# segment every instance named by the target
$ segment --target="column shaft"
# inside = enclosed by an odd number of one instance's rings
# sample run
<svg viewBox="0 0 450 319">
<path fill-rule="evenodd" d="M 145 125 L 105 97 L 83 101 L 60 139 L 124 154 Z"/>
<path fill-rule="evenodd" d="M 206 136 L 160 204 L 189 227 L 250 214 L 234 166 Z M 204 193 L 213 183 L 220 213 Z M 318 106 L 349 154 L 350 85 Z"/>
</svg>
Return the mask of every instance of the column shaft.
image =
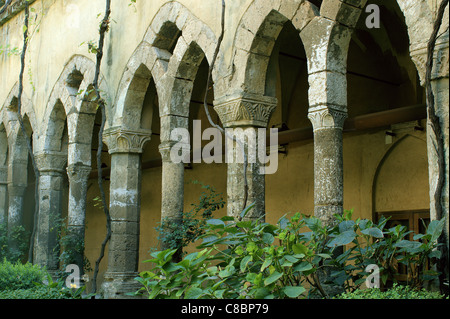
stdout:
<svg viewBox="0 0 450 319">
<path fill-rule="evenodd" d="M 112 154 L 111 161 L 110 207 L 111 223 L 111 236 L 108 253 L 108 267 L 105 276 L 105 281 L 102 286 L 104 298 L 126 298 L 125 294 L 137 289 L 137 285 L 134 279 L 137 275 L 139 256 L 140 214 L 141 167 L 141 154 L 127 153 Z"/>
<path fill-rule="evenodd" d="M 247 156 L 246 175 L 244 179 L 244 161 L 242 147 L 237 143 L 227 138 L 227 160 L 228 164 L 227 171 L 227 196 L 228 200 L 227 209 L 227 215 L 235 217 L 239 217 L 244 207 L 245 193 L 245 181 L 247 181 L 248 189 L 246 207 L 254 203 L 254 207 L 249 211 L 245 217 L 246 220 L 262 218 L 265 214 L 265 175 L 261 174 L 260 170 L 261 164 L 257 155 L 258 151 L 257 138 L 258 129 L 254 127 L 248 127 L 244 128 L 238 128 L 235 132 L 238 139 L 244 143 Z M 249 148 L 249 139 L 253 145 Z M 243 134 L 237 134 L 240 129 Z"/>
<path fill-rule="evenodd" d="M 334 218 L 334 214 L 343 214 L 343 208 L 343 142 L 342 129 L 338 128 L 328 128 L 314 131 L 314 191 L 315 215 L 327 224 L 331 223 Z"/>
<path fill-rule="evenodd" d="M 314 192 L 315 216 L 319 217 L 325 224 L 333 224 L 335 219 L 334 214 L 343 214 L 343 125 L 347 116 L 347 112 L 330 108 L 322 108 L 309 113 L 308 117 L 312 121 L 314 132 Z"/>
<path fill-rule="evenodd" d="M 10 251 L 15 253 L 20 254 L 20 244 L 19 239 L 14 236 L 13 235 L 19 227 L 23 226 L 23 215 L 24 197 L 26 189 L 26 186 L 18 185 L 14 185 L 10 183 L 8 186 L 8 219 L 7 223 L 8 235 L 8 244 Z"/>
<path fill-rule="evenodd" d="M 170 143 L 166 143 L 161 145 L 159 149 L 162 156 L 162 192 L 161 215 L 161 221 L 165 221 L 167 227 L 167 223 L 170 219 L 170 229 L 167 229 L 167 232 L 171 232 L 181 221 L 184 208 L 184 163 L 175 163 L 170 160 Z M 170 248 L 166 242 L 161 241 L 161 251 Z M 163 237 L 166 231 L 159 235 Z"/>
<path fill-rule="evenodd" d="M 151 132 L 147 130 L 126 130 L 117 126 L 105 131 L 104 137 L 109 149 L 111 156 L 110 205 L 111 227 L 111 236 L 108 253 L 108 266 L 101 292 L 105 298 L 130 298 L 125 293 L 136 291 L 140 285 L 133 279 L 138 275 L 140 227 L 141 183 L 141 154 L 145 143 L 150 140 Z"/>
<path fill-rule="evenodd" d="M 33 263 L 45 267 L 49 271 L 56 271 L 58 268 L 59 245 L 58 240 L 58 225 L 61 221 L 62 205 L 62 196 L 63 172 L 41 172 L 39 180 L 39 212 L 36 231 L 36 236 L 34 250 Z"/>
<path fill-rule="evenodd" d="M 246 219 L 257 219 L 265 215 L 265 175 L 260 172 L 260 167 L 265 165 L 260 163 L 260 158 L 255 154 L 258 154 L 258 128 L 266 128 L 270 118 L 277 105 L 277 98 L 250 93 L 243 93 L 233 97 L 226 97 L 215 101 L 215 109 L 219 116 L 224 126 L 228 131 L 232 129 L 233 133 L 245 146 L 248 158 L 248 162 L 246 178 L 248 186 L 248 194 L 246 207 L 255 202 L 254 208 L 246 214 Z M 239 152 L 242 153 L 242 147 L 236 142 L 230 143 L 227 137 L 227 144 L 232 146 L 227 148 L 227 161 L 228 165 L 227 188 L 228 199 L 227 210 L 227 215 L 237 217 L 242 212 L 245 193 L 244 184 L 244 165 L 242 161 L 237 162 L 232 159 L 233 153 L 239 156 Z M 249 147 L 249 140 L 253 133 L 254 142 L 254 158 Z"/>
<path fill-rule="evenodd" d="M 84 252 L 85 230 L 86 207 L 87 195 L 87 187 L 89 174 L 91 170 L 91 167 L 81 164 L 69 165 L 67 171 L 69 183 L 68 223 L 68 233 L 70 245 L 71 254 L 70 258 L 67 262 L 79 265 L 81 273 L 83 272 L 84 264 Z"/>
</svg>

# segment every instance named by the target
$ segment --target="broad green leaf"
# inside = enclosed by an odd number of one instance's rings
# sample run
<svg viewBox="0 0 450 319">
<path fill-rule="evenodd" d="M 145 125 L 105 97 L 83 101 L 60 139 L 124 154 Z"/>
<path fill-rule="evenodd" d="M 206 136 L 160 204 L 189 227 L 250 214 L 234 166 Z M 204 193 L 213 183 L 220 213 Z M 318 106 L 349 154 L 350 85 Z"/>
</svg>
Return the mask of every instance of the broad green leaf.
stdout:
<svg viewBox="0 0 450 319">
<path fill-rule="evenodd" d="M 296 298 L 306 291 L 307 290 L 303 287 L 299 286 L 287 286 L 283 288 L 283 292 L 290 298 Z"/>
<path fill-rule="evenodd" d="M 252 252 L 257 250 L 258 248 L 258 246 L 253 242 L 249 242 L 247 245 L 246 250 L 251 253 Z"/>
<path fill-rule="evenodd" d="M 326 245 L 329 247 L 341 246 L 346 245 L 350 243 L 355 239 L 356 235 L 356 234 L 353 230 L 349 230 L 342 233 L 337 236 L 329 243 Z"/>
<path fill-rule="evenodd" d="M 382 238 L 384 237 L 383 233 L 379 228 L 373 227 L 372 228 L 368 228 L 361 231 L 363 234 L 377 238 Z"/>
<path fill-rule="evenodd" d="M 219 226 L 217 225 L 225 226 L 224 220 L 223 222 L 221 219 L 208 219 L 206 223 L 210 225 L 214 225 Z"/>
<path fill-rule="evenodd" d="M 262 265 L 260 270 L 261 272 L 263 271 L 272 264 L 272 258 L 267 258 L 269 259 L 265 259 Z"/>
<path fill-rule="evenodd" d="M 321 220 L 315 217 L 309 217 L 311 218 L 306 218 L 305 221 L 306 225 L 314 232 L 319 230 L 322 226 L 322 224 Z"/>
<path fill-rule="evenodd" d="M 392 245 L 395 247 L 400 248 L 404 248 L 408 250 L 412 249 L 416 249 L 418 248 L 423 244 L 421 243 L 416 241 L 402 240 Z"/>
<path fill-rule="evenodd" d="M 440 250 L 433 250 L 429 255 L 428 253 L 428 257 L 431 258 L 435 258 L 440 259 L 442 254 Z"/>
<path fill-rule="evenodd" d="M 295 256 L 289 255 L 285 255 L 284 258 L 289 261 L 289 262 L 294 263 L 298 262 L 298 260 Z"/>
<path fill-rule="evenodd" d="M 342 233 L 349 230 L 353 230 L 355 223 L 353 220 L 345 220 L 339 224 L 339 232 Z"/>
<path fill-rule="evenodd" d="M 293 245 L 292 244 L 292 248 L 295 254 L 307 254 L 308 248 L 304 245 L 297 243 Z"/>
<path fill-rule="evenodd" d="M 274 271 L 271 275 L 264 280 L 264 285 L 267 286 L 275 282 L 283 276 L 283 274 L 276 271 Z"/>
<path fill-rule="evenodd" d="M 241 272 L 244 272 L 247 267 L 248 263 L 252 260 L 252 256 L 246 256 L 241 260 L 240 267 Z"/>
<path fill-rule="evenodd" d="M 247 207 L 240 213 L 240 217 L 242 218 L 246 218 L 245 217 L 251 209 L 255 206 L 255 202 L 251 204 Z"/>
<path fill-rule="evenodd" d="M 431 235 L 431 241 L 434 241 L 438 239 L 442 232 L 444 225 L 445 220 L 441 219 L 443 220 L 435 220 L 431 221 L 427 229 L 427 234 Z"/>
<path fill-rule="evenodd" d="M 195 287 L 189 288 L 186 292 L 185 298 L 188 299 L 197 299 L 202 295 L 203 291 L 201 288 Z"/>
<path fill-rule="evenodd" d="M 262 237 L 263 242 L 266 244 L 271 245 L 274 241 L 274 236 L 272 234 L 268 233 L 264 233 Z"/>
<path fill-rule="evenodd" d="M 221 290 L 214 291 L 213 295 L 217 298 L 219 299 L 223 299 L 223 295 L 226 290 L 227 289 L 219 289 Z"/>
<path fill-rule="evenodd" d="M 312 264 L 307 261 L 304 261 L 299 264 L 295 266 L 294 266 L 293 270 L 296 272 L 302 272 L 310 270 L 313 268 Z"/>
<path fill-rule="evenodd" d="M 202 243 L 202 245 L 209 245 L 213 244 L 220 239 L 218 237 L 213 235 L 213 236 L 204 237 Z"/>
<path fill-rule="evenodd" d="M 221 218 L 219 219 L 223 221 L 223 222 L 230 221 L 234 221 L 235 218 L 231 216 L 224 216 Z"/>
<path fill-rule="evenodd" d="M 266 288 L 257 288 L 255 292 L 255 298 L 258 299 L 263 299 L 267 296 L 270 295 L 270 290 Z"/>
<path fill-rule="evenodd" d="M 236 223 L 236 226 L 242 228 L 250 228 L 252 224 L 252 221 L 248 220 L 249 221 L 241 221 Z"/>
<path fill-rule="evenodd" d="M 417 234 L 413 236 L 413 240 L 417 240 L 421 239 L 426 236 L 428 235 L 425 234 Z"/>
<path fill-rule="evenodd" d="M 284 217 L 280 218 L 278 222 L 280 229 L 284 230 L 288 225 L 289 224 L 289 220 L 286 217 L 282 216 Z"/>
</svg>

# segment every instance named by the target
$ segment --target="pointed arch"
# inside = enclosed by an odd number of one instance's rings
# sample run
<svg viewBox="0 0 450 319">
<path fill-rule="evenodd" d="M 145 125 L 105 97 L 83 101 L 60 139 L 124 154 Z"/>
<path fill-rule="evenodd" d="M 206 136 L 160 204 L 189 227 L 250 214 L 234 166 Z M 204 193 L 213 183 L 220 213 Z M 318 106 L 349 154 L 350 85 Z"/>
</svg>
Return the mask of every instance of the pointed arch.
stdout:
<svg viewBox="0 0 450 319">
<path fill-rule="evenodd" d="M 161 7 L 153 19 L 142 41 L 129 60 L 121 79 L 115 103 L 116 107 L 112 126 L 131 126 L 135 125 L 130 114 L 140 113 L 135 107 L 142 106 L 145 91 L 149 84 L 151 79 L 154 81 L 159 99 L 160 115 L 170 114 L 176 111 L 172 100 L 173 92 L 177 90 L 177 77 L 189 81 L 193 81 L 196 71 L 204 56 L 211 62 L 217 40 L 213 31 L 202 21 L 197 18 L 185 7 L 176 1 L 172 1 L 165 4 Z M 197 52 L 201 55 L 197 58 L 192 54 L 188 54 L 191 60 L 186 59 L 186 54 L 188 50 Z M 213 79 L 218 72 L 218 68 L 213 71 Z M 221 53 L 217 60 L 221 60 Z M 223 65 L 219 61 L 216 65 Z"/>
<path fill-rule="evenodd" d="M 239 70 L 245 70 L 245 72 L 239 72 L 232 78 L 232 90 L 237 91 L 247 91 L 256 94 L 264 94 L 266 75 L 268 65 L 276 40 L 284 25 L 287 21 L 291 21 L 294 26 L 300 33 L 313 19 L 319 15 L 318 8 L 310 2 L 301 0 L 273 1 L 255 0 L 250 5 L 244 14 L 240 21 L 234 38 L 233 49 L 233 57 L 232 64 L 234 69 Z M 304 38 L 300 37 L 303 43 Z"/>
<path fill-rule="evenodd" d="M 68 143 L 68 164 L 82 163 L 90 167 L 91 163 L 91 145 L 95 118 L 97 111 L 96 103 L 91 102 L 94 95 L 92 85 L 95 73 L 95 63 L 88 58 L 81 55 L 74 55 L 69 60 L 64 67 L 50 94 L 44 115 L 43 122 L 42 142 L 40 145 L 40 151 L 54 151 L 58 152 L 62 151 L 67 152 L 61 142 L 67 129 Z M 108 86 L 102 74 L 99 83 L 102 98 L 106 100 L 106 109 L 107 121 L 109 121 L 112 108 L 108 94 Z"/>
<path fill-rule="evenodd" d="M 375 212 L 417 209 L 429 209 L 428 185 L 427 160 L 427 149 L 425 140 L 414 135 L 406 134 L 393 144 L 391 146 L 382 157 L 377 167 L 373 177 L 372 188 L 372 199 L 373 215 Z M 374 215 L 374 221 L 376 216 Z"/>
<path fill-rule="evenodd" d="M 144 41 L 137 48 L 131 57 L 126 67 L 121 79 L 115 105 L 115 111 L 111 126 L 123 126 L 129 128 L 140 129 L 140 119 L 146 91 L 152 79 L 154 82 L 158 96 L 164 90 L 161 78 L 167 69 L 167 62 L 169 58 L 168 53 L 163 50 L 153 47 L 148 43 Z M 135 119 L 137 115 L 139 120 Z"/>
</svg>

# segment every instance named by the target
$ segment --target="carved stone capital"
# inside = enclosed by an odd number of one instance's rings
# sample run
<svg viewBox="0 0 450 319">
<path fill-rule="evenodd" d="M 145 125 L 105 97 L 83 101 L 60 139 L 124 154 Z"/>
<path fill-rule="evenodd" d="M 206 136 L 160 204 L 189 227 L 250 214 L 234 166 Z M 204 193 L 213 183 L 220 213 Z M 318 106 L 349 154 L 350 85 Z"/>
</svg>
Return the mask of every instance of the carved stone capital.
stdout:
<svg viewBox="0 0 450 319">
<path fill-rule="evenodd" d="M 67 171 L 68 177 L 70 183 L 78 183 L 87 181 L 89 177 L 89 175 L 91 171 L 91 167 L 81 164 L 72 164 L 67 167 Z"/>
<path fill-rule="evenodd" d="M 181 148 L 188 151 L 190 150 L 190 146 L 191 145 L 180 142 L 172 141 L 163 141 L 159 146 L 159 151 L 161 155 L 162 162 L 172 162 L 171 154 L 172 148 L 177 144 L 177 148 Z M 189 161 L 189 158 L 185 159 Z"/>
<path fill-rule="evenodd" d="M 226 127 L 250 126 L 259 127 L 267 127 L 270 118 L 277 105 L 277 99 L 273 97 L 256 95 L 247 93 L 242 96 L 216 100 L 215 103 L 215 109 L 219 116 L 225 128 Z"/>
<path fill-rule="evenodd" d="M 323 108 L 323 109 L 311 111 L 308 113 L 308 117 L 311 122 L 313 126 L 314 131 L 324 129 L 330 128 L 334 128 L 343 129 L 344 123 L 348 116 L 347 112 L 340 111 L 329 108 Z"/>
<path fill-rule="evenodd" d="M 433 70 L 431 76 L 433 80 L 441 78 L 449 78 L 449 43 L 444 41 L 436 44 L 435 52 L 434 53 Z M 415 48 L 411 53 L 411 58 L 416 66 L 422 85 L 425 84 L 427 56 L 427 47 Z"/>
<path fill-rule="evenodd" d="M 35 154 L 36 164 L 40 174 L 63 174 L 65 166 L 67 163 L 67 154 L 56 152 L 45 151 Z"/>
<path fill-rule="evenodd" d="M 113 127 L 104 131 L 103 137 L 104 141 L 108 146 L 110 154 L 119 153 L 143 153 L 143 148 L 146 142 L 150 141 L 151 137 L 151 130 L 130 130 L 120 127 Z"/>
</svg>

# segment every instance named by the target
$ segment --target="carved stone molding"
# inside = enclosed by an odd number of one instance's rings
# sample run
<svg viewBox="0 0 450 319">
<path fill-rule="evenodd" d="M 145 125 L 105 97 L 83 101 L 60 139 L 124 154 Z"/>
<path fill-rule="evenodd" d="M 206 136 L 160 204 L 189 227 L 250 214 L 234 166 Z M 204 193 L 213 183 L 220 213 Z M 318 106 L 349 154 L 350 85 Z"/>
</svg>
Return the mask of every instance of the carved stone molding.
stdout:
<svg viewBox="0 0 450 319">
<path fill-rule="evenodd" d="M 65 166 L 67 163 L 67 154 L 55 152 L 44 151 L 39 153 L 35 154 L 36 164 L 40 174 L 63 174 Z"/>
<path fill-rule="evenodd" d="M 143 153 L 143 148 L 146 142 L 150 141 L 152 132 L 149 130 L 130 130 L 120 127 L 115 127 L 105 130 L 103 137 L 104 141 L 108 146 L 110 154 L 119 153 Z"/>
<path fill-rule="evenodd" d="M 247 93 L 242 96 L 224 100 L 219 100 L 215 101 L 215 109 L 219 116 L 225 128 L 226 127 L 248 126 L 261 127 L 267 127 L 270 118 L 277 105 L 277 99 L 273 97 L 261 96 Z"/>
<path fill-rule="evenodd" d="M 91 172 L 91 168 L 92 167 L 81 164 L 72 164 L 74 165 L 69 165 L 67 168 L 67 172 L 70 184 L 74 183 L 73 182 L 77 183 L 87 181 L 90 173 Z"/>
<path fill-rule="evenodd" d="M 441 78 L 449 78 L 449 42 L 444 42 L 442 43 L 438 43 L 435 48 L 434 59 L 432 77 L 433 80 Z M 411 52 L 411 58 L 416 66 L 419 76 L 421 80 L 421 84 L 424 85 L 425 81 L 426 68 L 427 56 L 427 48 L 426 47 L 417 49 Z"/>
<path fill-rule="evenodd" d="M 308 117 L 311 122 L 313 126 L 314 131 L 322 129 L 333 128 L 343 129 L 344 123 L 348 116 L 347 112 L 340 111 L 329 108 L 323 108 L 325 109 L 316 110 L 308 113 Z"/>
<path fill-rule="evenodd" d="M 163 141 L 159 146 L 159 151 L 161 155 L 162 162 L 173 162 L 171 157 L 171 153 L 172 149 L 175 145 L 177 145 L 177 149 L 185 149 L 190 156 L 190 146 L 191 145 L 180 142 L 170 141 Z M 191 159 L 187 158 L 182 162 L 187 162 Z"/>
</svg>

